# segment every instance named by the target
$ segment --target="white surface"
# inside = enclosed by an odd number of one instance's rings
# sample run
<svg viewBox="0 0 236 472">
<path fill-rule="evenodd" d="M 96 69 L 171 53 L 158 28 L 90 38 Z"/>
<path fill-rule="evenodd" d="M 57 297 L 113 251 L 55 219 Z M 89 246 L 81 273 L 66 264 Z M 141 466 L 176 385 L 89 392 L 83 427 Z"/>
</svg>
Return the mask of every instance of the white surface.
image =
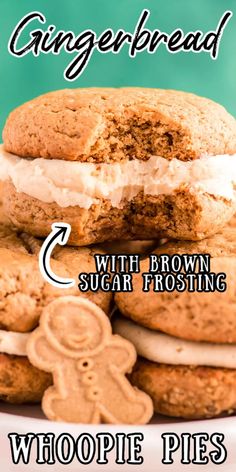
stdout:
<svg viewBox="0 0 236 472">
<path fill-rule="evenodd" d="M 0 470 L 4 472 L 22 471 L 29 470 L 30 472 L 50 470 L 54 470 L 58 471 L 63 470 L 76 471 L 85 470 L 93 472 L 115 472 L 119 470 L 142 472 L 147 472 L 172 471 L 176 472 L 183 471 L 189 472 L 196 471 L 212 471 L 221 470 L 225 472 L 234 472 L 236 465 L 236 417 L 222 418 L 209 420 L 195 421 L 180 421 L 157 416 L 150 425 L 142 426 L 111 426 L 103 425 L 99 426 L 83 425 L 76 425 L 50 422 L 45 419 L 42 414 L 39 407 L 31 406 L 15 406 L 0 404 Z M 89 433 L 93 435 L 101 431 L 113 433 L 120 432 L 126 433 L 141 432 L 144 434 L 144 440 L 142 444 L 142 454 L 145 462 L 141 465 L 117 465 L 114 461 L 114 454 L 111 452 L 108 456 L 110 462 L 106 465 L 97 465 L 95 461 L 89 465 L 81 465 L 77 460 L 68 465 L 63 466 L 57 463 L 54 465 L 39 465 L 35 463 L 35 448 L 32 449 L 31 461 L 29 465 L 14 465 L 11 460 L 10 443 L 7 437 L 8 433 L 15 432 L 19 434 L 25 434 L 30 432 L 37 433 L 44 433 L 53 432 L 57 435 L 64 433 L 69 433 L 76 438 L 82 433 Z M 210 435 L 216 432 L 223 433 L 225 437 L 224 445 L 226 446 L 228 453 L 227 461 L 221 465 L 215 465 L 210 462 L 203 467 L 202 465 L 180 465 L 179 454 L 175 453 L 174 457 L 175 461 L 173 465 L 163 465 L 161 462 L 163 452 L 163 448 L 161 436 L 162 432 L 174 432 L 178 434 L 185 432 L 194 433 L 205 432 Z M 212 449 L 209 446 L 208 451 Z"/>
</svg>

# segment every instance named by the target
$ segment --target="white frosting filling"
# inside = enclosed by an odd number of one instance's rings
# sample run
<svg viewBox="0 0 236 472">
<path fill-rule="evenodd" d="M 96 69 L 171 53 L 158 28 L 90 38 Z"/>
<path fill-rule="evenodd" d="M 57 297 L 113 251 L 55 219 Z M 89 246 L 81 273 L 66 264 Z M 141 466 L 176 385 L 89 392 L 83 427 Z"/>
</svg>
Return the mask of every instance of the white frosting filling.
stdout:
<svg viewBox="0 0 236 472">
<path fill-rule="evenodd" d="M 150 195 L 170 194 L 181 186 L 187 187 L 193 192 L 204 192 L 230 200 L 234 198 L 234 191 L 233 187 L 236 180 L 236 156 L 221 155 L 217 156 L 205 156 L 193 161 L 184 162 L 177 159 L 168 160 L 159 156 L 152 156 L 147 162 L 136 159 L 119 163 L 105 164 L 99 164 L 75 162 L 54 159 L 50 160 L 41 158 L 32 159 L 20 158 L 15 155 L 5 152 L 1 144 L 0 149 L 0 180 L 10 179 L 18 192 L 22 192 L 43 202 L 48 203 L 56 202 L 60 207 L 77 206 L 87 209 L 93 204 L 99 203 L 100 198 L 109 199 L 113 207 L 122 207 L 123 200 L 131 200 L 141 191 Z"/>
<path fill-rule="evenodd" d="M 142 327 L 127 319 L 120 318 L 113 321 L 113 329 L 114 333 L 119 334 L 133 343 L 139 355 L 151 361 L 159 363 L 177 365 L 192 365 L 207 366 L 227 368 L 236 368 L 236 344 L 222 344 L 202 342 L 196 342 L 188 341 Z M 11 355 L 23 356 L 27 356 L 27 343 L 30 333 L 19 333 L 0 330 L 0 352 Z"/>
<path fill-rule="evenodd" d="M 193 342 L 180 339 L 155 331 L 150 330 L 140 326 L 131 321 L 122 318 L 114 321 L 113 326 L 114 332 L 122 336 L 132 342 L 136 349 L 139 355 L 151 361 L 159 363 L 177 365 L 190 365 L 207 366 L 236 369 L 236 344 L 216 344 L 204 342 Z"/>
<path fill-rule="evenodd" d="M 23 356 L 27 356 L 26 346 L 30 333 L 20 333 L 8 331 L 0 330 L 0 352 L 3 353 L 11 355 Z"/>
</svg>

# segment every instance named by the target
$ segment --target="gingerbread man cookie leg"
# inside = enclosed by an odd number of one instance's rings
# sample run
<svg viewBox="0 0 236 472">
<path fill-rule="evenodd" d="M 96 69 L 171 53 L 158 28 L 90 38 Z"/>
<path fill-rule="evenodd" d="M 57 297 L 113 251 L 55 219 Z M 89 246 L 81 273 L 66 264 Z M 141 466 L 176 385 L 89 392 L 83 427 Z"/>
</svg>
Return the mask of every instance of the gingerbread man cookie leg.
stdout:
<svg viewBox="0 0 236 472">
<path fill-rule="evenodd" d="M 136 355 L 133 345 L 120 337 L 112 335 L 110 322 L 104 312 L 95 304 L 80 297 L 67 296 L 59 298 L 48 305 L 44 310 L 40 320 L 40 326 L 31 334 L 27 346 L 27 352 L 31 363 L 41 369 L 52 373 L 54 385 L 45 392 L 42 403 L 43 411 L 49 419 L 79 423 L 97 423 L 101 422 L 139 424 L 148 422 L 153 413 L 152 403 L 148 395 L 131 386 L 124 375 L 131 371 L 136 359 Z"/>
<path fill-rule="evenodd" d="M 126 343 L 124 339 L 119 336 L 112 335 L 109 343 L 101 354 L 101 361 L 104 366 L 103 376 L 106 381 L 107 390 L 110 392 L 110 396 L 105 396 L 102 407 L 102 417 L 104 421 L 110 422 L 118 424 L 124 423 L 133 424 L 145 424 L 150 418 L 150 413 L 152 410 L 152 405 L 150 400 L 150 409 L 147 408 L 147 399 L 145 394 L 141 391 L 132 387 L 127 379 L 124 375 L 131 372 L 137 358 L 135 348 L 131 346 L 130 342 Z"/>
<path fill-rule="evenodd" d="M 236 210 L 235 174 L 236 168 L 236 120 L 220 105 L 208 99 L 180 91 L 131 87 L 127 88 L 84 88 L 59 90 L 38 97 L 12 111 L 6 122 L 3 133 L 4 144 L 0 148 L 0 158 L 4 183 L 4 208 L 11 222 L 21 230 L 39 237 L 46 237 L 50 232 L 52 223 L 59 221 L 69 223 L 72 229 L 68 244 L 80 246 L 120 240 L 149 240 L 167 238 L 186 240 L 200 240 L 216 233 L 228 222 Z"/>
<path fill-rule="evenodd" d="M 42 408 L 46 415 L 52 420 L 56 421 L 60 421 L 72 423 L 78 422 L 86 424 L 97 424 L 101 422 L 101 417 L 99 409 L 96 407 L 96 403 L 92 402 L 89 404 L 82 390 L 72 389 L 72 393 L 71 391 L 64 390 L 64 397 L 63 395 L 63 391 L 58 392 L 57 388 L 51 385 L 44 394 L 42 402 Z M 77 415 L 81 415 L 81 421 L 76 421 Z M 74 406 L 70 408 L 65 406 L 69 403 Z"/>
</svg>

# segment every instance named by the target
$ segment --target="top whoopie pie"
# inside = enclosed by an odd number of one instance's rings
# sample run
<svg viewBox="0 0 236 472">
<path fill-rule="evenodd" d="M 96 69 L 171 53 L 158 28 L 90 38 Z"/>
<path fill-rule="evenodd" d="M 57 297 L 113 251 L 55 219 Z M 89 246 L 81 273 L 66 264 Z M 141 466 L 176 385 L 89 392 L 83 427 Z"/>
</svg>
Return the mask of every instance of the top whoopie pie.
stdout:
<svg viewBox="0 0 236 472">
<path fill-rule="evenodd" d="M 236 208 L 236 202 L 234 186 L 236 179 L 236 121 L 223 107 L 207 99 L 183 92 L 168 90 L 133 88 L 114 89 L 104 88 L 92 88 L 57 91 L 44 95 L 24 104 L 12 112 L 7 120 L 3 134 L 4 143 L 1 150 L 1 174 L 5 181 L 4 198 L 5 209 L 14 224 L 21 229 L 37 236 L 46 236 L 50 231 L 52 222 L 64 221 L 72 225 L 70 244 L 81 245 L 119 239 L 150 239 L 162 237 L 195 240 L 202 239 L 214 233 L 230 219 Z"/>
</svg>

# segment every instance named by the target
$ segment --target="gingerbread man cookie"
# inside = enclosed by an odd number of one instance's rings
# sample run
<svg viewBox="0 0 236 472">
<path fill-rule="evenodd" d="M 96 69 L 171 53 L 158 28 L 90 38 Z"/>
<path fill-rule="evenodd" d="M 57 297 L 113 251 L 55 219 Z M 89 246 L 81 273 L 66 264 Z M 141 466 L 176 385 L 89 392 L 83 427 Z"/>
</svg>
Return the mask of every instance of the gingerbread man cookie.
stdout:
<svg viewBox="0 0 236 472">
<path fill-rule="evenodd" d="M 151 400 L 146 394 L 131 386 L 124 374 L 130 372 L 136 360 L 136 353 L 132 344 L 117 335 L 112 335 L 111 326 L 109 320 L 103 311 L 95 304 L 81 297 L 66 296 L 59 298 L 51 303 L 45 308 L 40 321 L 40 326 L 33 332 L 28 341 L 27 352 L 31 363 L 41 369 L 52 373 L 54 385 L 46 390 L 42 403 L 43 410 L 47 417 L 52 420 L 80 423 L 110 423 L 143 424 L 149 421 L 153 413 L 153 408 Z"/>
</svg>

